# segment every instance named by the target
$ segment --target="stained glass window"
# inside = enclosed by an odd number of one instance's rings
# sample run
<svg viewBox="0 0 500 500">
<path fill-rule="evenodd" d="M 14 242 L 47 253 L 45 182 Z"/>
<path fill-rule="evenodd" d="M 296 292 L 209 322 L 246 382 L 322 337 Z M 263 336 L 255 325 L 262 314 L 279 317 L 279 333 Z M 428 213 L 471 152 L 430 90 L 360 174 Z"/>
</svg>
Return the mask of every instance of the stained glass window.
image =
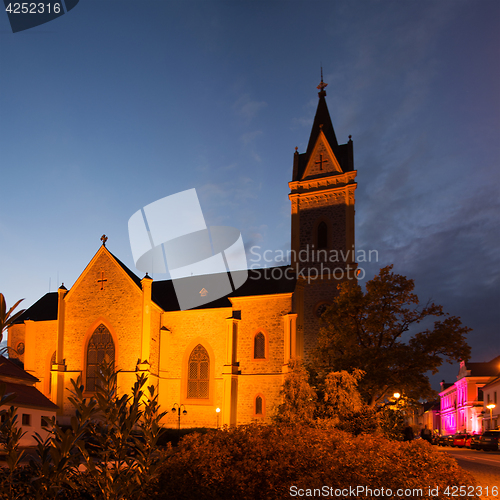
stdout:
<svg viewBox="0 0 500 500">
<path fill-rule="evenodd" d="M 187 398 L 201 399 L 205 399 L 209 398 L 209 364 L 210 362 L 208 353 L 204 347 L 200 344 L 198 344 L 191 353 L 188 363 L 188 377 Z"/>
<path fill-rule="evenodd" d="M 108 363 L 114 363 L 115 359 L 115 348 L 112 336 L 108 329 L 102 324 L 97 327 L 97 328 L 92 335 L 87 348 L 86 391 L 95 391 L 97 382 L 97 369 L 103 362 Z"/>
</svg>

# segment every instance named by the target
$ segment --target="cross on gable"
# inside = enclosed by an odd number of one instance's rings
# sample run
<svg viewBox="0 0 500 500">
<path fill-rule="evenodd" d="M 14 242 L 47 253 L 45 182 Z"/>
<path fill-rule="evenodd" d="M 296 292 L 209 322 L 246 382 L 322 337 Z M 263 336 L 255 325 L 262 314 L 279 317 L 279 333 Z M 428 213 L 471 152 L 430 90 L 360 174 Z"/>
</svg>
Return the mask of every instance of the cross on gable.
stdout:
<svg viewBox="0 0 500 500">
<path fill-rule="evenodd" d="M 104 288 L 104 282 L 108 281 L 106 280 L 108 279 L 104 279 L 104 271 L 101 271 L 101 279 L 98 279 L 97 282 L 100 283 L 101 283 L 101 288 L 99 289 L 103 290 Z"/>
<path fill-rule="evenodd" d="M 323 155 L 321 154 L 318 156 L 320 157 L 319 161 L 314 162 L 317 164 L 319 164 L 320 170 L 323 170 L 323 163 L 327 163 L 329 161 L 323 159 Z"/>
</svg>

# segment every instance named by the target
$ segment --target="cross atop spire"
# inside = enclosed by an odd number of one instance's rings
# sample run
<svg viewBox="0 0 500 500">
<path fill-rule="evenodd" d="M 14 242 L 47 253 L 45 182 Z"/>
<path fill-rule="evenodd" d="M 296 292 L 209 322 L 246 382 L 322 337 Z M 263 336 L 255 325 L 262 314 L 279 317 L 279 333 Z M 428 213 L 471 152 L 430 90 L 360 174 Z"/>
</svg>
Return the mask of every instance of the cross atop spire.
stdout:
<svg viewBox="0 0 500 500">
<path fill-rule="evenodd" d="M 326 95 L 326 91 L 324 90 L 328 84 L 323 82 L 323 75 L 322 66 L 321 69 L 321 81 L 319 85 L 317 87 L 320 91 L 318 94 L 319 98 L 327 96 Z"/>
</svg>

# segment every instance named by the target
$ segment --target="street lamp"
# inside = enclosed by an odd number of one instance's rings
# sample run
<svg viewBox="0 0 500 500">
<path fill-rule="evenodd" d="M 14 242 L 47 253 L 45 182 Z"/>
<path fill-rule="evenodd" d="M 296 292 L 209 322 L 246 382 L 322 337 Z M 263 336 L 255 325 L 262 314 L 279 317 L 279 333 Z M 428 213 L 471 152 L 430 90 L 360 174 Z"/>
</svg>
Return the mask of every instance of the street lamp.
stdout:
<svg viewBox="0 0 500 500">
<path fill-rule="evenodd" d="M 497 406 L 493 403 L 491 403 L 486 406 L 490 411 L 490 429 L 494 428 L 493 427 L 492 410 Z"/>
<path fill-rule="evenodd" d="M 396 410 L 398 407 L 399 400 L 401 396 L 402 395 L 398 392 L 396 392 L 393 395 L 394 400 L 395 398 L 395 402 L 391 402 L 392 408 L 394 410 Z"/>
<path fill-rule="evenodd" d="M 219 429 L 219 415 L 221 410 L 219 409 L 221 408 L 216 408 L 217 420 L 217 429 Z"/>
<path fill-rule="evenodd" d="M 173 407 L 172 408 L 172 413 L 178 413 L 178 430 L 180 434 L 180 426 L 181 412 L 181 408 L 185 408 L 184 406 L 183 404 L 179 406 L 177 403 L 174 403 Z M 182 412 L 183 415 L 187 415 L 187 413 L 186 409 L 184 409 Z"/>
</svg>

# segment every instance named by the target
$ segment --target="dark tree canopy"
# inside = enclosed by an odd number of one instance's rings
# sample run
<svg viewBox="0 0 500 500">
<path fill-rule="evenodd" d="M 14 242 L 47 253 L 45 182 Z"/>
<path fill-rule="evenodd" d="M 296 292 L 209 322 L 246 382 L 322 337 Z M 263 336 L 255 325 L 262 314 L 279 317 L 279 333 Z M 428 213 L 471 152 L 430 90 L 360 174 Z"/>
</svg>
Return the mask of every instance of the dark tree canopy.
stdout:
<svg viewBox="0 0 500 500">
<path fill-rule="evenodd" d="M 443 313 L 442 306 L 431 303 L 420 307 L 418 297 L 413 293 L 414 281 L 392 272 L 392 266 L 387 266 L 376 276 L 366 283 L 366 292 L 356 282 L 348 281 L 339 286 L 339 294 L 332 305 L 322 316 L 326 324 L 321 330 L 318 338 L 317 361 L 320 367 L 332 371 L 360 369 L 367 373 L 359 383 L 359 389 L 366 402 L 373 407 L 395 392 L 403 392 L 406 396 L 416 399 L 431 397 L 433 393 L 426 372 L 436 373 L 445 359 L 450 363 L 466 360 L 470 357 L 470 349 L 465 338 L 470 329 L 461 324 L 460 318 Z M 432 328 L 426 328 L 408 338 L 403 334 L 431 316 L 438 318 Z"/>
</svg>

